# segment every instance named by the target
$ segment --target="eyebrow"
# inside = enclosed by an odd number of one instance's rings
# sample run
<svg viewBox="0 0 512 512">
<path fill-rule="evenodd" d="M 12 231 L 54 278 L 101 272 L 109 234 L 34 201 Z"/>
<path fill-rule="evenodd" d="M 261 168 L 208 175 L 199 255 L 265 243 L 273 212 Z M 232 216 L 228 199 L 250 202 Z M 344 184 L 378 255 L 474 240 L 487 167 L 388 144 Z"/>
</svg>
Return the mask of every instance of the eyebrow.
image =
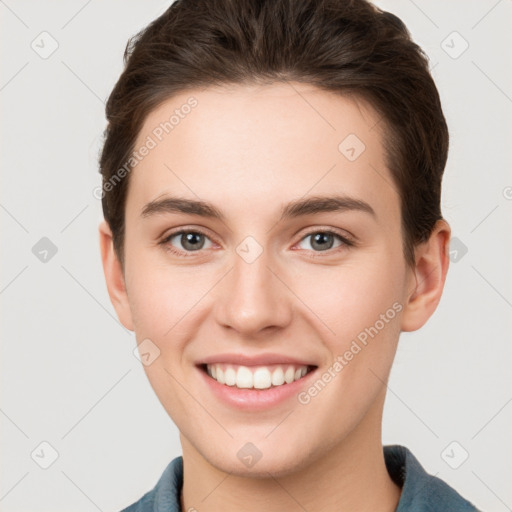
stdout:
<svg viewBox="0 0 512 512">
<path fill-rule="evenodd" d="M 332 196 L 314 196 L 303 199 L 299 199 L 286 204 L 281 211 L 281 220 L 296 218 L 302 216 L 327 212 L 360 211 L 376 217 L 374 209 L 365 201 L 347 196 L 334 195 Z M 213 205 L 205 201 L 166 196 L 166 197 L 149 202 L 144 207 L 141 214 L 142 217 L 148 217 L 162 213 L 181 213 L 216 219 L 224 221 L 225 217 L 221 211 Z"/>
</svg>

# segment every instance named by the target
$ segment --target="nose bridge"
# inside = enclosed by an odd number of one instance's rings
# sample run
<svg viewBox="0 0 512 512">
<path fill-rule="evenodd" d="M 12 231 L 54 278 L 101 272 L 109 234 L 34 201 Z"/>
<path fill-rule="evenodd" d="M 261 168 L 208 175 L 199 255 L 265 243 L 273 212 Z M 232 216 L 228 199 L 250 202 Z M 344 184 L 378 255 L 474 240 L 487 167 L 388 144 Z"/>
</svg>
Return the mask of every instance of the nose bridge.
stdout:
<svg viewBox="0 0 512 512">
<path fill-rule="evenodd" d="M 231 327 L 241 333 L 254 335 L 260 331 L 269 327 L 283 327 L 290 321 L 291 315 L 290 297 L 286 295 L 286 289 L 270 269 L 275 266 L 271 254 L 256 242 L 248 238 L 237 247 L 232 259 L 232 270 L 228 275 L 218 298 L 217 319 L 222 325 Z"/>
</svg>

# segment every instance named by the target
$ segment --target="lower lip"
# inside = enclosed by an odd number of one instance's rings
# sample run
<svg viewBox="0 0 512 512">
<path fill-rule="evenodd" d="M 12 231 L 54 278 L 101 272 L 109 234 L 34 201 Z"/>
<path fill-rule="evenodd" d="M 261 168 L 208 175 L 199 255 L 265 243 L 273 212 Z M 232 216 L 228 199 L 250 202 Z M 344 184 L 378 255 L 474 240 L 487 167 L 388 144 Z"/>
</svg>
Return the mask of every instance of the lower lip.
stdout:
<svg viewBox="0 0 512 512">
<path fill-rule="evenodd" d="M 291 383 L 260 390 L 252 389 L 243 389 L 232 386 L 221 384 L 206 373 L 202 368 L 197 368 L 210 390 L 223 402 L 233 407 L 243 410 L 265 410 L 277 406 L 293 397 L 295 397 L 309 384 L 312 375 L 316 373 L 316 368 L 308 373 L 300 379 Z"/>
</svg>

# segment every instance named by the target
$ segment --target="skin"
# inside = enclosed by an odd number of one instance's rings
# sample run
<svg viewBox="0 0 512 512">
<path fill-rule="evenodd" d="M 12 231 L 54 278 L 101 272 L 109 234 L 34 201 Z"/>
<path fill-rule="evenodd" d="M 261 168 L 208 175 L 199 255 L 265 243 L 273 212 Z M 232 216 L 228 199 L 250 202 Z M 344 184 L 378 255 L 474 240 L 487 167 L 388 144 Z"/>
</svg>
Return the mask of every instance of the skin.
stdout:
<svg viewBox="0 0 512 512">
<path fill-rule="evenodd" d="M 243 85 L 187 91 L 164 102 L 147 117 L 135 147 L 139 147 L 156 126 L 194 95 L 199 104 L 131 171 L 126 213 L 125 265 L 123 270 L 114 252 L 110 229 L 104 221 L 100 225 L 100 245 L 108 291 L 121 323 L 136 334 L 137 344 L 148 337 L 161 353 L 145 370 L 156 395 L 180 431 L 184 464 L 182 510 L 215 511 L 333 511 L 395 511 L 401 492 L 385 469 L 381 438 L 381 421 L 387 381 L 401 331 L 413 331 L 423 326 L 435 310 L 441 296 L 448 267 L 449 224 L 439 220 L 428 241 L 416 247 L 416 266 L 408 268 L 403 257 L 399 198 L 385 160 L 379 116 L 365 101 L 328 93 L 309 85 L 291 82 L 259 86 Z M 204 357 L 229 352 L 254 355 L 269 351 L 312 361 L 320 376 L 363 330 L 374 324 L 395 302 L 403 307 L 333 379 L 306 405 L 293 398 L 267 411 L 241 411 L 223 403 L 211 394 L 194 363 Z M 341 193 L 369 203 L 376 216 L 357 210 L 322 212 L 281 220 L 281 207 L 294 200 Z M 167 194 L 210 202 L 223 212 L 224 221 L 172 211 L 142 218 L 144 205 Z M 187 252 L 178 235 L 165 244 L 158 244 L 179 227 L 206 233 L 204 249 Z M 348 247 L 334 237 L 334 248 L 321 251 L 308 234 L 332 230 L 356 242 Z M 355 161 L 349 161 L 337 148 L 348 134 L 355 134 L 367 147 Z M 235 249 L 250 234 L 264 251 L 254 262 L 248 264 Z M 263 454 L 251 469 L 242 464 L 236 453 L 249 441 Z"/>
</svg>

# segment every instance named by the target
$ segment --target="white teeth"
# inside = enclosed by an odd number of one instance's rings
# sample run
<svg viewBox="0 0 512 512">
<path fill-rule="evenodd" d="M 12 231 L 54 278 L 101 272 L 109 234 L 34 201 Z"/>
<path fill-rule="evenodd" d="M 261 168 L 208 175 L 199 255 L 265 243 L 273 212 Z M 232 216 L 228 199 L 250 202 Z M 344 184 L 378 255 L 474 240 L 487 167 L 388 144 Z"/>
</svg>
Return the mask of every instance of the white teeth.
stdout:
<svg viewBox="0 0 512 512">
<path fill-rule="evenodd" d="M 272 379 L 271 374 L 268 368 L 258 368 L 253 375 L 253 383 L 254 381 L 253 387 L 257 389 L 263 389 L 270 388 L 272 384 Z"/>
<path fill-rule="evenodd" d="M 279 386 L 285 384 L 289 384 L 305 376 L 308 372 L 308 367 L 304 365 L 299 366 L 289 365 L 279 365 L 252 367 L 222 364 L 206 365 L 207 373 L 221 384 L 231 386 L 235 386 L 242 389 L 267 389 L 273 386 Z"/>
<path fill-rule="evenodd" d="M 225 384 L 229 386 L 234 386 L 236 383 L 236 375 L 235 371 L 232 367 L 228 367 L 225 371 L 224 376 L 225 380 Z"/>
<path fill-rule="evenodd" d="M 293 367 L 289 366 L 291 367 L 288 367 L 284 375 L 285 381 L 286 383 L 290 383 L 294 381 L 295 372 Z"/>
<path fill-rule="evenodd" d="M 283 369 L 281 367 L 277 367 L 272 374 L 272 379 L 271 381 L 272 385 L 276 386 L 284 384 L 285 381 Z"/>
<path fill-rule="evenodd" d="M 238 369 L 236 376 L 236 380 L 235 385 L 239 388 L 253 388 L 253 376 L 250 370 L 247 367 L 241 366 Z"/>
</svg>

